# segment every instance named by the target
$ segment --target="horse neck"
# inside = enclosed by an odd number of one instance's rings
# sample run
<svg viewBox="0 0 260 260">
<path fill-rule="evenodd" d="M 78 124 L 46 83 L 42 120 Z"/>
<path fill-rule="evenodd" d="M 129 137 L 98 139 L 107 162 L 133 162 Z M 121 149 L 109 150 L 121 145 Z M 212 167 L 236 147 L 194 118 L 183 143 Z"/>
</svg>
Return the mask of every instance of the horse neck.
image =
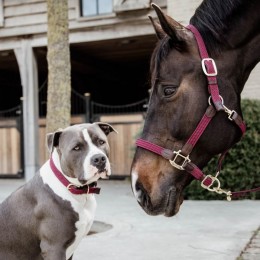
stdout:
<svg viewBox="0 0 260 260">
<path fill-rule="evenodd" d="M 232 76 L 236 84 L 234 84 L 234 88 L 236 88 L 236 92 L 240 95 L 243 90 L 245 84 L 251 72 L 256 65 L 260 60 L 260 51 L 259 47 L 260 39 L 260 32 L 259 28 L 260 20 L 260 0 L 250 0 L 255 4 L 247 5 L 247 8 L 244 8 L 240 15 L 237 15 L 230 18 L 228 30 L 223 34 L 223 38 L 226 40 L 226 44 L 222 44 L 222 47 L 220 47 L 222 60 L 229 59 L 228 63 L 232 67 L 233 65 L 233 72 Z"/>
<path fill-rule="evenodd" d="M 260 36 L 260 26 L 259 28 L 260 20 L 260 0 L 243 0 L 242 2 L 247 2 L 247 5 L 242 5 L 243 9 L 240 13 L 230 17 L 230 21 L 226 21 L 230 24 L 227 31 L 224 33 L 224 37 L 228 44 L 232 48 L 243 54 L 245 61 L 245 65 L 252 70 L 255 65 L 260 61 L 260 52 L 259 48 Z"/>
<path fill-rule="evenodd" d="M 234 9 L 224 15 L 224 18 L 217 17 L 217 13 L 221 12 L 222 8 L 215 12 L 213 6 L 218 6 L 223 5 L 223 0 L 204 0 L 198 9 L 202 12 L 196 12 L 194 16 L 191 20 L 201 31 L 207 43 L 209 43 L 209 51 L 215 58 L 225 62 L 225 69 L 230 66 L 233 67 L 233 72 L 232 76 L 237 83 L 235 87 L 237 93 L 241 93 L 244 87 L 245 83 L 254 67 L 260 60 L 260 51 L 259 47 L 260 37 L 260 26 L 259 28 L 260 20 L 260 0 L 229 0 Z M 225 24 L 224 28 L 220 28 L 224 25 L 218 25 L 218 19 L 222 19 L 220 23 Z M 211 39 L 211 40 L 207 42 L 207 37 Z M 212 20 L 213 27 L 210 26 Z M 205 15 L 208 11 L 209 16 Z M 214 17 L 212 18 L 203 18 L 205 17 Z M 204 13 L 204 17 L 200 14 Z M 239 7 L 235 6 L 237 3 Z"/>
<path fill-rule="evenodd" d="M 234 66 L 234 77 L 236 77 L 237 87 L 237 92 L 241 93 L 248 78 L 251 72 L 256 65 L 260 60 L 260 51 L 259 47 L 260 39 L 260 33 L 258 29 L 258 26 L 250 24 L 250 18 L 245 30 L 243 27 L 234 25 L 233 29 L 230 30 L 233 31 L 226 36 L 229 37 L 229 44 L 232 48 L 232 50 L 228 49 L 228 48 L 223 50 L 223 55 L 228 55 L 227 53 L 233 52 L 233 55 L 229 56 L 231 57 L 230 62 L 231 66 Z M 243 18 L 240 22 L 242 23 Z M 257 22 L 260 23 L 260 21 Z"/>
</svg>

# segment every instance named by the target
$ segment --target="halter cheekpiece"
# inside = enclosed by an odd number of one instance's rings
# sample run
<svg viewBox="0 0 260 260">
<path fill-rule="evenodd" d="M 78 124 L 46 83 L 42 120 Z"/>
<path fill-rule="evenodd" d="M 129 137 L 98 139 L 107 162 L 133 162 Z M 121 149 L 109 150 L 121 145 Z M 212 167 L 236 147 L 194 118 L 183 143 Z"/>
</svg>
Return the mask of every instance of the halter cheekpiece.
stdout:
<svg viewBox="0 0 260 260">
<path fill-rule="evenodd" d="M 208 101 L 209 105 L 207 108 L 205 113 L 192 134 L 181 150 L 173 151 L 162 147 L 140 138 L 136 140 L 136 145 L 140 147 L 160 155 L 169 161 L 172 166 L 180 170 L 184 170 L 192 175 L 196 179 L 201 181 L 201 186 L 210 191 L 220 194 L 224 193 L 227 197 L 227 200 L 231 201 L 231 197 L 237 197 L 246 193 L 260 190 L 260 187 L 255 189 L 233 192 L 222 189 L 218 177 L 221 167 L 222 162 L 228 150 L 224 151 L 219 158 L 218 165 L 218 170 L 216 176 L 206 175 L 194 164 L 190 160 L 189 156 L 197 142 L 216 113 L 223 110 L 228 115 L 228 119 L 235 123 L 240 129 L 243 135 L 246 130 L 246 126 L 241 116 L 237 114 L 237 112 L 226 107 L 223 99 L 220 95 L 217 80 L 217 67 L 214 60 L 209 57 L 205 44 L 201 35 L 197 29 L 191 24 L 186 27 L 194 34 L 198 46 L 201 60 L 202 69 L 207 79 L 208 85 L 209 98 Z"/>
</svg>

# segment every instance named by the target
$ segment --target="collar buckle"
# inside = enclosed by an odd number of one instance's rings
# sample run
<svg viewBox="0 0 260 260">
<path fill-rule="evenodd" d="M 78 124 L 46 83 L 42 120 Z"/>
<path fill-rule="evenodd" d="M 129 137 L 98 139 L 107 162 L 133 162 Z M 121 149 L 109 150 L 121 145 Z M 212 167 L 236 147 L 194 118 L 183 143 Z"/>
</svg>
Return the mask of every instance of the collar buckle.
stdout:
<svg viewBox="0 0 260 260">
<path fill-rule="evenodd" d="M 79 186 L 71 183 L 66 186 L 66 187 L 70 192 L 70 190 L 76 188 L 74 189 L 80 190 L 81 189 L 85 189 L 87 186 L 87 191 L 83 193 L 89 194 L 89 188 L 90 190 L 89 185 L 81 186 Z"/>
</svg>

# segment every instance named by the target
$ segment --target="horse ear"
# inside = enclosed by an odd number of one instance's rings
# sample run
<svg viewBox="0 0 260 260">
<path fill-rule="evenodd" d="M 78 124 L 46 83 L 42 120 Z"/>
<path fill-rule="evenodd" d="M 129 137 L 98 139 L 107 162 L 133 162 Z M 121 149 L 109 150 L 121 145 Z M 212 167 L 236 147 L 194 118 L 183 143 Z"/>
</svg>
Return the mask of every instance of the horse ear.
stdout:
<svg viewBox="0 0 260 260">
<path fill-rule="evenodd" d="M 160 40 L 164 38 L 166 34 L 163 30 L 160 24 L 154 21 L 152 17 L 150 16 L 148 16 L 153 26 L 156 33 L 158 39 Z"/>
<path fill-rule="evenodd" d="M 186 28 L 185 27 L 166 14 L 162 11 L 160 7 L 153 3 L 151 4 L 155 11 L 157 15 L 160 22 L 161 26 L 163 30 L 175 43 L 182 42 L 183 40 L 181 36 L 178 32 L 178 30 L 182 30 Z"/>
</svg>

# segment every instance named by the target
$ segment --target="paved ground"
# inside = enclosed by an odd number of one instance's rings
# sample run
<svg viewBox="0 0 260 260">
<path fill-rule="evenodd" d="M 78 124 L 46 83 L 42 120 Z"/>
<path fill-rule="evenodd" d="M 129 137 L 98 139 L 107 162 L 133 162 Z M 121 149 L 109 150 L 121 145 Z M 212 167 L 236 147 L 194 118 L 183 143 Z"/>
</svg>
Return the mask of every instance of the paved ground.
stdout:
<svg viewBox="0 0 260 260">
<path fill-rule="evenodd" d="M 226 201 L 184 201 L 180 211 L 177 216 L 171 218 L 167 218 L 163 216 L 150 216 L 145 213 L 137 203 L 133 197 L 129 182 L 120 180 L 116 181 L 108 180 L 110 181 L 100 181 L 101 194 L 96 196 L 98 204 L 96 219 L 90 234 L 83 239 L 76 251 L 73 260 L 80 260 L 90 259 L 101 260 L 210 260 L 260 260 L 260 237 L 258 229 L 260 225 L 260 201 L 255 201 L 245 200 L 228 202 Z M 24 182 L 20 180 L 0 180 L 0 202 L 12 191 Z"/>
<path fill-rule="evenodd" d="M 241 254 L 238 258 L 238 260 L 250 260 L 254 259 L 255 260 L 259 260 L 260 258 L 260 226 L 254 233 L 247 245 L 246 245 L 244 249 L 241 253 Z"/>
</svg>

